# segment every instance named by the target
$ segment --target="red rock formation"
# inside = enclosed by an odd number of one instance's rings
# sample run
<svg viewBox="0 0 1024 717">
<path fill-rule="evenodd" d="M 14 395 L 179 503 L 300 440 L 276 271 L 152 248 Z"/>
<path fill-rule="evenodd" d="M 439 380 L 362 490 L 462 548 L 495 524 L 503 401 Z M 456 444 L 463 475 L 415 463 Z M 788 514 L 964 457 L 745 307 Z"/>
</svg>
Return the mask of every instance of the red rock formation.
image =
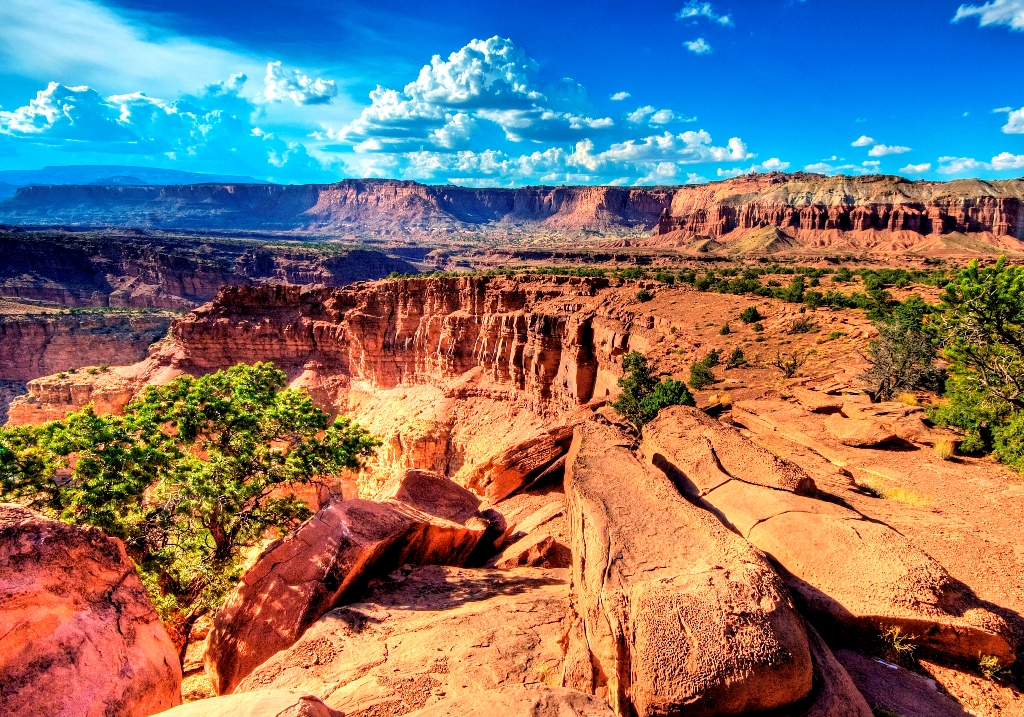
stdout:
<svg viewBox="0 0 1024 717">
<path fill-rule="evenodd" d="M 182 675 L 176 650 L 160 622 L 121 541 L 109 538 L 96 529 L 76 527 L 43 518 L 20 506 L 0 504 L 0 641 L 0 714 L 23 717 L 144 717 L 179 705 Z"/>
</svg>

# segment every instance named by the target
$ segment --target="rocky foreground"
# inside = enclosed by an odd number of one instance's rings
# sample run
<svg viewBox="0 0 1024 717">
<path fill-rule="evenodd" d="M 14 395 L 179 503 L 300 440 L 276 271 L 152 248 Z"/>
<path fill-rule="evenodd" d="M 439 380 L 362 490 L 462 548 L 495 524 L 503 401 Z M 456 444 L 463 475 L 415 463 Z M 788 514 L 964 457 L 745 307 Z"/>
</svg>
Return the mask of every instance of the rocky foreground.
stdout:
<svg viewBox="0 0 1024 717">
<path fill-rule="evenodd" d="M 336 495 L 312 499 L 319 511 L 292 535 L 266 548 L 209 627 L 201 663 L 185 660 L 189 680 L 206 673 L 218 695 L 172 708 L 172 717 L 383 715 L 786 715 L 817 716 L 1024 714 L 1024 702 L 1011 685 L 985 681 L 976 670 L 982 655 L 1011 666 L 1024 639 L 1024 545 L 1009 526 L 1024 523 L 1024 483 L 998 466 L 970 458 L 942 461 L 931 448 L 940 436 L 915 405 L 868 402 L 854 379 L 871 326 L 860 314 L 812 311 L 819 333 L 788 335 L 797 307 L 759 298 L 767 339 L 738 324 L 728 336 L 717 331 L 751 300 L 651 285 L 652 302 L 636 302 L 637 284 L 602 278 L 476 277 L 387 281 L 344 288 L 250 287 L 223 290 L 216 300 L 175 321 L 169 337 L 141 363 L 87 376 L 74 396 L 49 391 L 46 379 L 14 404 L 11 419 L 33 423 L 91 402 L 115 412 L 143 387 L 248 361 L 273 360 L 324 407 L 356 418 L 386 443 L 358 482 L 358 499 L 336 486 Z M 0 607 L 0 710 L 19 715 L 148 715 L 179 703 L 182 676 L 170 644 L 116 541 L 7 507 L 0 510 L 0 594 L 11 596 Z M 638 349 L 672 375 L 711 348 L 744 348 L 751 365 L 720 373 L 718 385 L 697 394 L 699 407 L 666 409 L 638 435 L 609 408 L 625 352 Z M 816 352 L 795 380 L 782 381 L 765 356 L 813 348 Z M 895 633 L 915 645 L 914 660 L 893 649 Z"/>
</svg>

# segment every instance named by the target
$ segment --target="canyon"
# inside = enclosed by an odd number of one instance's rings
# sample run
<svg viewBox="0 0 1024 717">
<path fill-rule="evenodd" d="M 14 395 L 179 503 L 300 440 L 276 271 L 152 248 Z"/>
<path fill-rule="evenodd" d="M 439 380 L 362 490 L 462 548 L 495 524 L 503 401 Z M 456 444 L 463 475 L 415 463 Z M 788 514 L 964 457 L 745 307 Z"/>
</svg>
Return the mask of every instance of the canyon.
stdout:
<svg viewBox="0 0 1024 717">
<path fill-rule="evenodd" d="M 464 243 L 564 246 L 571 236 L 574 246 L 629 246 L 670 248 L 692 253 L 876 252 L 886 254 L 910 252 L 933 254 L 1020 251 L 1024 233 L 1024 180 L 955 180 L 950 182 L 910 181 L 900 177 L 876 175 L 854 177 L 772 172 L 695 185 L 633 188 L 581 186 L 498 188 L 423 185 L 409 181 L 361 179 L 322 185 L 211 184 L 168 186 L 28 186 L 0 204 L 0 221 L 13 225 L 96 227 L 114 226 L 172 230 L 265 231 L 297 236 L 330 237 L 353 241 L 417 242 L 435 246 Z"/>
</svg>

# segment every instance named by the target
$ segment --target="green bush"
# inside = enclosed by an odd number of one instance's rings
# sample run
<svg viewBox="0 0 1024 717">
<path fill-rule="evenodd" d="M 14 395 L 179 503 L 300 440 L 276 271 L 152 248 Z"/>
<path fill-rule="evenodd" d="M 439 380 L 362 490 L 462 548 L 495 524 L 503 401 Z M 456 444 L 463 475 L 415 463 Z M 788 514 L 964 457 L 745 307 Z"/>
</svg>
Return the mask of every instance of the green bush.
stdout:
<svg viewBox="0 0 1024 717">
<path fill-rule="evenodd" d="M 690 371 L 689 383 L 692 388 L 699 390 L 711 385 L 715 382 L 716 378 L 710 367 L 706 363 L 698 362 L 691 366 Z"/>
<path fill-rule="evenodd" d="M 764 331 L 764 325 L 759 322 L 757 322 L 753 324 L 752 329 L 754 332 L 759 333 Z"/>
<path fill-rule="evenodd" d="M 643 302 L 647 302 L 653 299 L 654 295 L 645 289 L 642 289 L 636 293 L 635 297 L 638 301 Z"/>
<path fill-rule="evenodd" d="M 741 348 L 736 347 L 732 352 L 726 364 L 726 368 L 733 369 L 745 365 L 747 361 Z"/>
<path fill-rule="evenodd" d="M 739 317 L 742 322 L 746 324 L 751 324 L 759 321 L 763 317 L 755 306 L 751 306 L 743 310 Z"/>
<path fill-rule="evenodd" d="M 684 382 L 668 378 L 659 381 L 652 376 L 646 359 L 641 353 L 634 351 L 623 356 L 623 376 L 617 383 L 622 390 L 617 400 L 611 404 L 613 408 L 639 430 L 647 423 L 654 419 L 661 409 L 673 405 L 694 405 L 693 399 Z"/>
<path fill-rule="evenodd" d="M 727 335 L 731 333 L 731 331 L 730 327 L 728 323 L 725 323 L 721 328 L 719 331 L 719 335 Z"/>
</svg>

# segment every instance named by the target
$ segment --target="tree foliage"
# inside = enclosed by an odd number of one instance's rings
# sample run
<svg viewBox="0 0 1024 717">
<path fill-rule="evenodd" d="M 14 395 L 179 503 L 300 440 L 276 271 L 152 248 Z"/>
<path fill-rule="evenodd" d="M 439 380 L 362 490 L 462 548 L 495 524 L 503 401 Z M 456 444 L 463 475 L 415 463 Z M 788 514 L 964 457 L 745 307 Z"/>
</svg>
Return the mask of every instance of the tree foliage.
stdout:
<svg viewBox="0 0 1024 717">
<path fill-rule="evenodd" d="M 330 421 L 305 391 L 286 389 L 286 376 L 269 363 L 237 366 L 198 378 L 184 376 L 163 387 L 151 387 L 118 416 L 99 416 L 89 407 L 43 426 L 0 429 L 0 500 L 19 502 L 65 522 L 91 525 L 123 540 L 168 627 L 185 643 L 194 620 L 218 605 L 240 570 L 243 549 L 255 545 L 270 527 L 285 533 L 310 515 L 309 508 L 286 489 L 359 468 L 363 460 L 373 454 L 380 442 L 344 417 Z"/>
<path fill-rule="evenodd" d="M 696 405 L 684 382 L 668 378 L 659 380 L 652 376 L 646 359 L 641 353 L 634 351 L 623 356 L 624 376 L 617 382 L 622 391 L 612 407 L 639 430 L 647 423 L 654 419 L 662 408 L 674 405 Z"/>
<path fill-rule="evenodd" d="M 871 367 L 859 376 L 867 385 L 868 391 L 875 401 L 888 401 L 900 393 L 922 387 L 936 389 L 941 381 L 941 372 L 935 367 L 936 349 L 925 322 L 933 309 L 918 296 L 914 295 L 893 309 L 888 318 L 874 322 L 880 336 L 869 344 L 866 357 Z"/>
</svg>

